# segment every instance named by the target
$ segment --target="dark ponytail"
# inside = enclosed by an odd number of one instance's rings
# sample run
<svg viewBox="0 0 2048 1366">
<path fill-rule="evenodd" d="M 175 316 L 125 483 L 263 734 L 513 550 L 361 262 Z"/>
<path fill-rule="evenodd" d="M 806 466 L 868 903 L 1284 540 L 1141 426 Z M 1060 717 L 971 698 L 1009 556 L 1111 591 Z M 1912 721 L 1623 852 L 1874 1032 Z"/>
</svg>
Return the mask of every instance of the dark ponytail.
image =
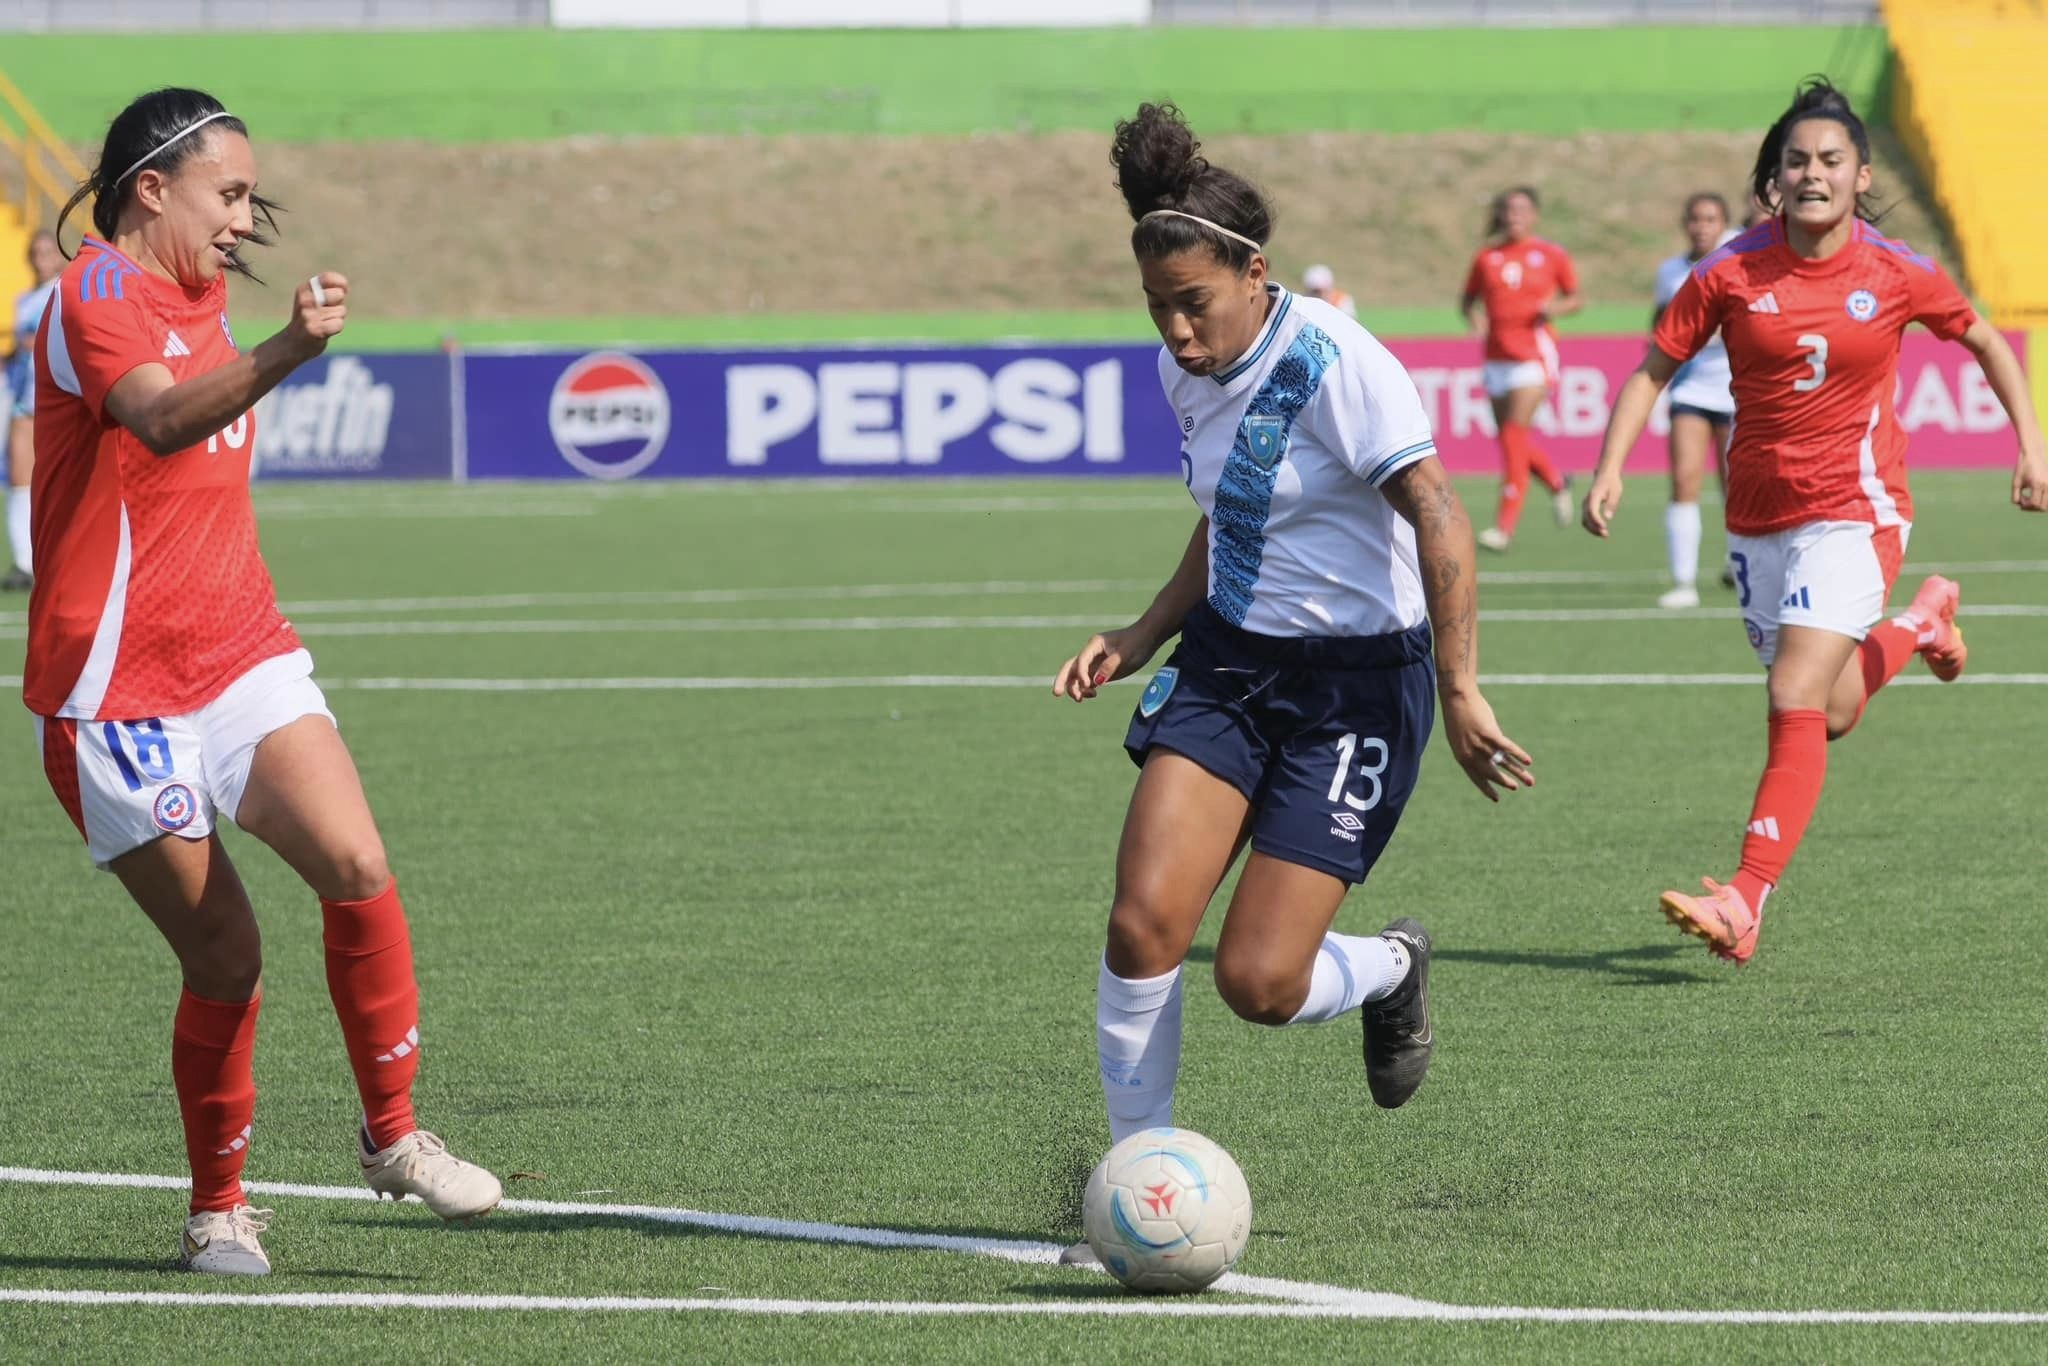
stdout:
<svg viewBox="0 0 2048 1366">
<path fill-rule="evenodd" d="M 1249 269 L 1254 251 L 1244 243 L 1217 233 L 1185 218 L 1166 217 L 1146 219 L 1147 214 L 1166 208 L 1205 219 L 1260 244 L 1271 242 L 1273 213 L 1262 193 L 1250 182 L 1199 155 L 1200 145 L 1179 109 L 1172 103 L 1142 103 L 1133 118 L 1116 123 L 1110 159 L 1117 170 L 1117 184 L 1136 223 L 1131 240 L 1134 253 L 1142 260 L 1154 260 L 1200 246 L 1240 274 Z"/>
<path fill-rule="evenodd" d="M 1816 75 L 1801 81 L 1791 105 L 1768 130 L 1759 151 L 1752 174 L 1752 196 L 1756 201 L 1781 209 L 1776 180 L 1790 133 L 1798 123 L 1815 119 L 1831 120 L 1844 128 L 1864 166 L 1872 163 L 1871 145 L 1866 126 L 1853 109 L 1849 98 L 1824 77 Z M 1855 214 L 1864 221 L 1874 223 L 1883 216 L 1872 194 L 1857 195 Z"/>
<path fill-rule="evenodd" d="M 198 152 L 215 128 L 247 136 L 246 124 L 229 114 L 217 99 L 199 90 L 172 87 L 154 90 L 136 98 L 114 118 L 104 139 L 98 164 L 61 209 L 57 222 L 58 232 L 74 209 L 91 199 L 93 226 L 102 239 L 111 241 L 141 171 L 152 169 L 168 177 Z M 251 207 L 258 230 L 242 240 L 262 247 L 272 244 L 276 230 L 275 214 L 282 208 L 275 202 L 252 192 Z M 236 252 L 229 257 L 228 268 L 253 280 L 258 279 Z M 208 118 L 206 125 L 180 138 L 179 133 Z"/>
</svg>

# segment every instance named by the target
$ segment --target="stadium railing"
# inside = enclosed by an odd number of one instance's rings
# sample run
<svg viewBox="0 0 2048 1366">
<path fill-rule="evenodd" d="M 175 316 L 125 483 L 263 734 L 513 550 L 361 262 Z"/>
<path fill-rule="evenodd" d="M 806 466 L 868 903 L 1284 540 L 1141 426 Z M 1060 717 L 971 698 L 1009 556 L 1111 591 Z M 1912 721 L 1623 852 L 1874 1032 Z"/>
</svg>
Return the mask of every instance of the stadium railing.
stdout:
<svg viewBox="0 0 2048 1366">
<path fill-rule="evenodd" d="M 55 225 L 57 213 L 74 185 L 86 178 L 86 170 L 4 71 L 0 71 L 0 228 L 0 297 L 9 298 L 30 283 L 24 260 L 28 239 L 38 228 Z"/>
</svg>

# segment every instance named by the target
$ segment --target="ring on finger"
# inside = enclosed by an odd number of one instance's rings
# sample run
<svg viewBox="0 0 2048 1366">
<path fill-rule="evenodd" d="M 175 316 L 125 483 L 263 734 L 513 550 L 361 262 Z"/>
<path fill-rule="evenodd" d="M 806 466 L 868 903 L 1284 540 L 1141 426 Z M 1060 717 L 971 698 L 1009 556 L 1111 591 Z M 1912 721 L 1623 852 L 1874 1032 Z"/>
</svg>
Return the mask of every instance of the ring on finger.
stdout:
<svg viewBox="0 0 2048 1366">
<path fill-rule="evenodd" d="M 1490 760 L 1495 767 L 1506 767 L 1509 757 L 1505 751 L 1496 749 L 1492 754 Z"/>
</svg>

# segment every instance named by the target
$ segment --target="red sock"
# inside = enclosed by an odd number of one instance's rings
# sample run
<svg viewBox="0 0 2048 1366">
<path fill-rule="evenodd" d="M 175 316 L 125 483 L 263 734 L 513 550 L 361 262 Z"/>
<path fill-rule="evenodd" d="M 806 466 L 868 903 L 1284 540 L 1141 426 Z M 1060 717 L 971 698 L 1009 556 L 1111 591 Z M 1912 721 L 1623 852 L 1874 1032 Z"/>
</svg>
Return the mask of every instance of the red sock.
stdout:
<svg viewBox="0 0 2048 1366">
<path fill-rule="evenodd" d="M 1862 676 L 1864 695 L 1855 717 L 1840 735 L 1846 735 L 1858 723 L 1871 697 L 1897 675 L 1915 655 L 1919 647 L 1916 630 L 1893 621 L 1886 621 L 1871 630 L 1858 648 L 1858 662 Z"/>
<path fill-rule="evenodd" d="M 1566 483 L 1536 439 L 1532 428 L 1511 423 L 1526 451 L 1528 468 L 1533 477 L 1553 493 L 1563 490 Z"/>
<path fill-rule="evenodd" d="M 172 1050 L 172 1070 L 193 1181 L 190 1212 L 226 1211 L 246 1202 L 240 1179 L 247 1153 L 256 1096 L 252 1067 L 254 1034 L 260 1005 L 260 994 L 244 1002 L 212 1002 L 183 989 L 175 1017 Z"/>
<path fill-rule="evenodd" d="M 1742 849 L 1740 869 L 1732 883 L 1751 908 L 1761 911 L 1766 895 L 1775 887 L 1809 824 L 1823 788 L 1827 759 L 1827 724 L 1824 710 L 1804 709 L 1773 712 L 1769 719 L 1769 747 L 1766 767 L 1761 777 Z"/>
<path fill-rule="evenodd" d="M 362 1104 L 372 1147 L 383 1148 L 416 1129 L 410 1094 L 418 1063 L 418 994 L 406 916 L 394 882 L 375 898 L 345 902 L 322 900 L 327 979 Z"/>
<path fill-rule="evenodd" d="M 1504 423 L 1499 432 L 1504 461 L 1504 474 L 1495 526 L 1506 535 L 1513 536 L 1522 512 L 1530 476 L 1528 452 L 1530 445 L 1525 439 L 1527 430 L 1518 423 Z"/>
</svg>

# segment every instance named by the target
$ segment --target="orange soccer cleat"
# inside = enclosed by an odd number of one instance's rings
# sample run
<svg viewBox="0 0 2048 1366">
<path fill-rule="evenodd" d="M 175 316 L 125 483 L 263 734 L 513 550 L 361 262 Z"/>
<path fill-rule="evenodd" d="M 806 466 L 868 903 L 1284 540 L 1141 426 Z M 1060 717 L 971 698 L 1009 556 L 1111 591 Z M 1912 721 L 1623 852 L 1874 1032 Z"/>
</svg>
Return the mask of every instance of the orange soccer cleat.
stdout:
<svg viewBox="0 0 2048 1366">
<path fill-rule="evenodd" d="M 1961 629 L 1954 621 L 1960 598 L 1959 584 L 1940 576 L 1931 576 L 1924 581 L 1902 619 L 1914 627 L 1919 635 L 1919 652 L 1932 673 L 1942 682 L 1953 682 L 1963 673 L 1968 656 Z"/>
<path fill-rule="evenodd" d="M 1702 897 L 1669 890 L 1660 897 L 1660 906 L 1667 920 L 1685 932 L 1705 940 L 1711 952 L 1717 956 L 1739 964 L 1747 963 L 1754 954 L 1761 923 L 1760 912 L 1750 908 L 1741 893 L 1710 878 L 1702 878 L 1707 894 Z"/>
</svg>

